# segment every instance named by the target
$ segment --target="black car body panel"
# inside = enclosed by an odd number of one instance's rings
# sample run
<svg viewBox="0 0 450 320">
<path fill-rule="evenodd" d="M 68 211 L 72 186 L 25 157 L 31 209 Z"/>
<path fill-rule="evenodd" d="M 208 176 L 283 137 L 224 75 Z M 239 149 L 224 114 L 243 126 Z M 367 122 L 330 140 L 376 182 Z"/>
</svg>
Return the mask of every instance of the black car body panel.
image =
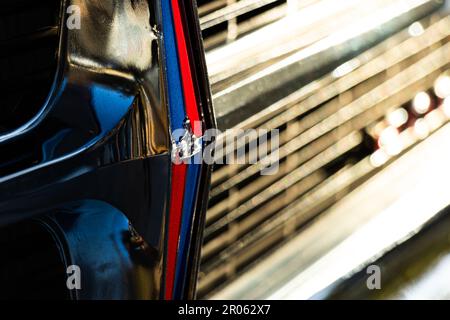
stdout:
<svg viewBox="0 0 450 320">
<path fill-rule="evenodd" d="M 84 0 L 70 0 L 61 2 L 59 45 L 56 77 L 47 100 L 39 112 L 16 129 L 0 135 L 1 162 L 0 171 L 0 226 L 7 226 L 31 218 L 50 232 L 56 241 L 65 265 L 78 265 L 82 272 L 82 288 L 71 293 L 71 297 L 78 299 L 158 299 L 164 297 L 165 258 L 167 253 L 166 233 L 170 198 L 171 140 L 167 98 L 168 87 L 166 81 L 160 1 Z M 187 281 L 179 298 L 194 297 L 202 225 L 207 197 L 201 196 L 197 202 L 192 225 L 193 243 L 189 248 L 189 276 L 179 281 Z M 196 55 L 195 72 L 197 88 L 206 128 L 214 126 L 209 88 L 203 55 Z M 202 50 L 200 32 L 195 17 L 195 3 L 185 4 L 189 29 L 190 48 L 196 53 Z M 209 184 L 209 166 L 203 165 L 200 195 L 207 191 Z M 71 16 L 79 8 L 81 28 L 71 28 L 67 25 Z"/>
</svg>

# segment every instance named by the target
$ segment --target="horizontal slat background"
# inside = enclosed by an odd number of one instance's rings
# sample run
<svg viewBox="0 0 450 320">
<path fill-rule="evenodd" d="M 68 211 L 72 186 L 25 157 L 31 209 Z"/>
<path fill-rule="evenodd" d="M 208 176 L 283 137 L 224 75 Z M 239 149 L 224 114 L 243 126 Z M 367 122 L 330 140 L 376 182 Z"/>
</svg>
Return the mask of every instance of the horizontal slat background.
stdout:
<svg viewBox="0 0 450 320">
<path fill-rule="evenodd" d="M 208 297 L 260 261 L 268 254 L 297 234 L 318 215 L 423 138 L 414 130 L 414 121 L 423 120 L 430 132 L 442 126 L 448 118 L 442 107 L 442 100 L 434 95 L 432 88 L 436 80 L 450 65 L 450 18 L 439 14 L 430 14 L 437 4 L 427 1 L 410 1 L 412 13 L 407 16 L 412 20 L 402 22 L 396 31 L 377 42 L 368 49 L 360 50 L 320 76 L 313 72 L 307 76 L 306 84 L 294 83 L 292 92 L 278 99 L 236 125 L 245 128 L 280 129 L 279 146 L 280 167 L 276 175 L 260 176 L 260 165 L 216 165 L 212 178 L 211 196 L 207 217 L 199 283 L 199 297 Z M 210 64 L 211 81 L 215 95 L 234 90 L 239 83 L 247 80 L 257 73 L 312 47 L 335 32 L 336 26 L 349 24 L 358 15 L 376 15 L 374 8 L 360 7 L 354 2 L 355 7 L 349 11 L 343 5 L 334 12 L 323 13 L 325 19 L 315 22 L 321 28 L 312 30 L 304 26 L 289 31 L 291 36 L 280 34 L 280 38 L 286 37 L 286 47 L 277 48 L 274 54 L 260 49 L 269 47 L 265 43 L 252 51 L 242 50 L 246 37 L 235 36 L 208 46 L 208 41 L 224 31 L 212 31 L 214 22 L 232 24 L 240 12 L 238 4 L 259 10 L 270 4 L 270 10 L 254 12 L 256 17 L 278 9 L 285 12 L 274 20 L 276 24 L 287 15 L 286 8 L 289 4 L 275 1 L 242 1 L 200 1 L 200 13 L 207 49 L 207 59 Z M 402 149 L 397 153 L 390 155 L 381 164 L 376 160 L 380 153 L 378 142 L 379 127 L 386 126 L 388 114 L 400 108 L 408 112 L 409 122 L 401 128 Z M 426 91 L 431 98 L 431 108 L 427 115 L 414 114 L 411 101 L 419 91 Z M 302 10 L 322 9 L 320 1 L 305 1 Z M 396 2 L 374 1 L 381 9 Z M 220 57 L 226 57 L 222 65 L 217 65 Z M 333 24 L 329 19 L 335 14 L 337 18 Z M 256 41 L 257 37 L 250 35 L 248 41 Z M 253 31 L 262 27 L 255 24 Z M 418 17 L 420 22 L 411 25 Z"/>
</svg>

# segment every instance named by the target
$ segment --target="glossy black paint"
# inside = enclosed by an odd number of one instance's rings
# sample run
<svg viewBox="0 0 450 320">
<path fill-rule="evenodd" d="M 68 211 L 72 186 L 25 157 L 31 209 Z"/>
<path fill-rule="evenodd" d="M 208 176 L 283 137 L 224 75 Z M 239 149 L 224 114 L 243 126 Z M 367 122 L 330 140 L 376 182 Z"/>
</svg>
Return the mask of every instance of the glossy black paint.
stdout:
<svg viewBox="0 0 450 320">
<path fill-rule="evenodd" d="M 38 220 L 53 236 L 61 250 L 66 265 L 76 265 L 80 267 L 81 272 L 81 290 L 70 290 L 71 299 L 159 299 L 158 289 L 161 284 L 161 265 L 154 265 L 159 262 L 158 252 L 150 246 L 134 242 L 129 229 L 129 222 L 122 212 L 104 202 L 93 200 L 86 200 L 66 204 L 65 208 L 61 209 Z"/>
<path fill-rule="evenodd" d="M 77 264 L 82 268 L 83 289 L 73 294 L 73 298 L 87 299 L 162 298 L 163 269 L 165 244 L 164 240 L 170 185 L 169 127 L 162 68 L 160 22 L 158 1 L 130 0 L 88 1 L 63 1 L 58 68 L 52 91 L 46 103 L 35 117 L 15 130 L 0 136 L 0 226 L 38 216 L 53 234 L 60 245 L 62 255 L 67 264 Z M 71 30 L 64 25 L 68 17 L 66 7 L 76 4 L 81 10 L 81 28 Z M 137 250 L 131 247 L 128 220 L 145 240 L 145 249 Z"/>
</svg>

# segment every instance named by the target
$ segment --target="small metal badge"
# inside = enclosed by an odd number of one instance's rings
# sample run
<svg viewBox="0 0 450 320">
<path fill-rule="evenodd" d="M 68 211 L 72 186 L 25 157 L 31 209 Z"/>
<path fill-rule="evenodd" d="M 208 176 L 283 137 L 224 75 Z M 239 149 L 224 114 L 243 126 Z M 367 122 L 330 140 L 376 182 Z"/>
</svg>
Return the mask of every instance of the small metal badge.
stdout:
<svg viewBox="0 0 450 320">
<path fill-rule="evenodd" d="M 172 162 L 175 164 L 180 164 L 193 157 L 202 150 L 202 137 L 196 137 L 192 130 L 191 124 L 189 119 L 185 119 L 183 126 L 185 131 L 183 135 L 182 135 L 177 142 L 172 136 Z"/>
</svg>

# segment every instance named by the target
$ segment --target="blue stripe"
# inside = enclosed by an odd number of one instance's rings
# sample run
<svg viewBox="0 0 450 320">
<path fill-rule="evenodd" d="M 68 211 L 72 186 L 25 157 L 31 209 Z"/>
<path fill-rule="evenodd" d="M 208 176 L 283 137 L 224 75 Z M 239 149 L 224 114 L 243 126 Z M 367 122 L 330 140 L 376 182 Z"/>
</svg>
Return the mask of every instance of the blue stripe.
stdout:
<svg viewBox="0 0 450 320">
<path fill-rule="evenodd" d="M 171 5 L 169 0 L 161 0 L 162 13 L 163 31 L 166 65 L 166 72 L 168 85 L 169 113 L 170 111 L 171 128 L 172 130 L 183 128 L 183 122 L 186 116 L 185 112 L 182 87 L 177 50 L 172 15 Z"/>
</svg>

